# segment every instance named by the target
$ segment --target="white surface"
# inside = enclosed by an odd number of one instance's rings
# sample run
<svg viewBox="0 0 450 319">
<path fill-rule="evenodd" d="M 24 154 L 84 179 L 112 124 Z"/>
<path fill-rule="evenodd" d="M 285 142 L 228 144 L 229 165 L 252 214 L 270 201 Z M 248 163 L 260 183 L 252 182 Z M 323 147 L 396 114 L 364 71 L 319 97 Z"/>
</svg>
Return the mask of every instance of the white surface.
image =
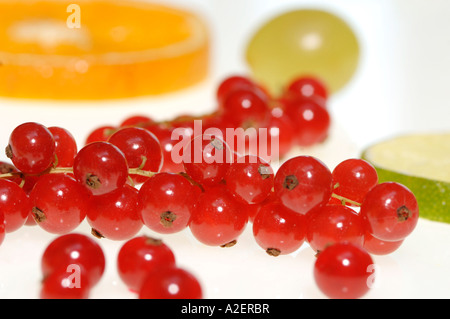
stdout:
<svg viewBox="0 0 450 319">
<path fill-rule="evenodd" d="M 117 124 L 131 114 L 144 113 L 158 119 L 165 119 L 180 113 L 202 113 L 215 108 L 214 93 L 219 80 L 228 74 L 247 71 L 243 58 L 243 47 L 251 33 L 261 21 L 272 15 L 291 7 L 306 7 L 325 8 L 335 12 L 346 19 L 358 35 L 362 47 L 361 66 L 346 88 L 331 98 L 329 104 L 334 122 L 330 139 L 323 145 L 291 154 L 306 153 L 317 156 L 331 168 L 342 160 L 358 155 L 363 148 L 376 141 L 395 134 L 412 131 L 435 131 L 450 130 L 450 116 L 446 86 L 450 80 L 450 42 L 446 41 L 450 24 L 445 15 L 450 9 L 450 2 L 443 0 L 356 0 L 284 1 L 262 0 L 205 0 L 173 1 L 200 11 L 211 23 L 213 38 L 212 74 L 208 80 L 193 88 L 174 94 L 160 97 L 78 104 L 46 101 L 36 102 L 0 99 L 0 142 L 6 146 L 9 135 L 14 127 L 26 121 L 36 121 L 48 126 L 61 126 L 70 130 L 81 146 L 91 129 L 106 124 Z M 205 246 L 195 241 L 187 230 L 175 235 L 157 235 L 143 227 L 142 233 L 162 238 L 174 251 L 179 265 L 193 272 L 201 280 L 206 298 L 323 298 L 311 278 L 315 254 L 306 245 L 291 255 L 274 258 L 267 255 L 252 239 L 250 224 L 236 246 L 226 249 Z M 450 237 L 450 225 L 421 220 L 416 229 L 399 250 L 388 256 L 374 257 L 379 271 L 375 286 L 365 297 L 371 298 L 449 298 L 450 270 L 450 252 L 446 246 Z M 57 236 L 46 233 L 38 227 L 26 227 L 7 235 L 0 249 L 0 298 L 38 298 L 40 279 L 40 257 L 47 244 Z M 107 260 L 106 274 L 92 292 L 92 298 L 135 298 L 123 285 L 116 273 L 116 255 L 122 243 L 103 239 L 99 241 L 105 252 Z M 89 226 L 84 222 L 77 231 L 89 233 Z M 0 160 L 6 160 L 5 156 L 1 153 Z"/>
</svg>

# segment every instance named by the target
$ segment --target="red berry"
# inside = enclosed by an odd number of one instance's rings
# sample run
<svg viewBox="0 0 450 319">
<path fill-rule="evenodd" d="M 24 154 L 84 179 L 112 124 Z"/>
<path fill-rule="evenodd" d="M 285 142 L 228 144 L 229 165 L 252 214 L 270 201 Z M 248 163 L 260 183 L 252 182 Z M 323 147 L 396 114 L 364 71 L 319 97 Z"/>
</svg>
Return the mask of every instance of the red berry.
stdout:
<svg viewBox="0 0 450 319">
<path fill-rule="evenodd" d="M 224 179 L 226 187 L 238 199 L 247 204 L 255 204 L 260 203 L 266 199 L 270 194 L 273 187 L 274 173 L 270 165 L 257 156 L 251 155 L 246 155 L 248 156 L 239 157 L 236 162 L 231 164 Z"/>
<path fill-rule="evenodd" d="M 307 147 L 324 141 L 328 135 L 331 122 L 331 118 L 326 108 L 321 105 L 311 98 L 297 98 L 290 101 L 286 104 L 286 112 L 290 117 L 295 124 L 296 122 L 296 134 L 295 136 L 296 144 L 303 147 Z"/>
<path fill-rule="evenodd" d="M 183 172 L 184 170 L 183 164 L 181 160 L 179 161 L 174 160 L 174 154 L 173 150 L 175 145 L 180 142 L 172 138 L 173 127 L 163 125 L 156 124 L 144 127 L 151 132 L 156 136 L 160 143 L 163 153 L 163 165 L 161 169 L 162 172 L 170 172 L 174 173 Z M 180 154 L 175 154 L 176 155 Z"/>
<path fill-rule="evenodd" d="M 378 184 L 378 176 L 374 167 L 366 161 L 361 159 L 348 159 L 343 161 L 336 166 L 332 172 L 333 182 L 333 192 L 338 195 L 344 197 L 360 204 L 363 202 L 364 198 L 369 190 Z M 354 206 L 350 203 L 346 202 L 345 205 Z"/>
<path fill-rule="evenodd" d="M 139 293 L 139 299 L 200 299 L 203 297 L 201 285 L 195 276 L 191 273 L 181 268 L 175 267 L 167 267 L 151 273 L 149 274 L 143 283 Z"/>
<path fill-rule="evenodd" d="M 328 97 L 328 91 L 324 83 L 317 78 L 304 76 L 295 79 L 290 83 L 286 90 L 285 95 L 291 95 L 305 97 L 315 97 L 323 99 L 325 101 Z"/>
<path fill-rule="evenodd" d="M 87 275 L 90 285 L 93 286 L 99 282 L 105 270 L 105 257 L 102 249 L 95 240 L 85 235 L 77 233 L 72 233 L 57 237 L 47 246 L 42 256 L 41 262 L 41 266 L 43 277 L 46 278 L 54 272 L 63 267 L 66 268 L 70 265 L 77 265 L 82 266 Z"/>
<path fill-rule="evenodd" d="M 66 267 L 59 267 L 43 279 L 40 294 L 40 299 L 88 299 L 91 291 L 91 285 L 87 274 L 83 267 L 75 264 L 73 264 Z"/>
<path fill-rule="evenodd" d="M 80 184 L 87 189 L 94 195 L 102 195 L 122 187 L 126 183 L 128 176 L 128 165 L 125 157 L 122 151 L 113 144 L 106 142 L 94 142 L 85 146 L 80 150 L 75 158 L 73 169 L 74 176 Z"/>
<path fill-rule="evenodd" d="M 131 238 L 137 234 L 143 225 L 139 214 L 137 210 L 138 190 L 130 185 L 124 185 L 124 186 L 112 192 L 102 195 L 90 197 L 89 205 L 87 215 L 87 220 L 92 229 L 92 233 L 96 236 L 100 238 L 104 237 L 113 240 L 126 240 Z"/>
<path fill-rule="evenodd" d="M 124 127 L 142 127 L 150 125 L 154 123 L 154 121 L 149 117 L 145 115 L 134 115 L 128 117 L 123 120 L 119 127 L 123 128 Z"/>
<path fill-rule="evenodd" d="M 302 214 L 306 214 L 310 210 L 320 205 L 327 203 L 331 195 L 331 184 L 332 180 L 331 173 L 327 166 L 319 160 L 310 156 L 298 156 L 288 160 L 282 164 L 275 175 L 274 186 L 275 194 L 284 205 L 292 210 Z"/>
<path fill-rule="evenodd" d="M 217 99 L 219 102 L 219 104 L 225 99 L 227 95 L 236 90 L 243 89 L 255 89 L 256 87 L 255 83 L 247 77 L 235 75 L 236 76 L 230 76 L 224 79 L 219 85 L 216 94 Z"/>
<path fill-rule="evenodd" d="M 387 182 L 376 185 L 368 192 L 361 206 L 360 213 L 364 221 L 368 232 L 378 239 L 386 241 L 396 241 L 403 240 L 413 231 L 417 224 L 419 216 L 419 210 L 417 201 L 413 193 L 404 185 L 394 182 Z"/>
<path fill-rule="evenodd" d="M 92 142 L 107 141 L 108 139 L 117 129 L 115 126 L 107 125 L 96 128 L 91 132 L 90 132 L 86 139 L 85 144 L 86 145 L 92 143 Z"/>
<path fill-rule="evenodd" d="M 297 250 L 304 243 L 306 228 L 306 217 L 287 208 L 283 205 L 277 202 L 270 202 L 262 205 L 255 217 L 253 223 L 253 234 L 255 239 L 259 246 L 263 248 L 269 255 L 274 256 L 289 254 Z"/>
<path fill-rule="evenodd" d="M 222 138 L 203 134 L 195 137 L 191 141 L 183 151 L 183 163 L 186 173 L 195 181 L 205 186 L 213 186 L 221 182 L 227 172 L 231 162 L 233 161 L 233 155 L 227 143 Z"/>
<path fill-rule="evenodd" d="M 242 127 L 245 129 L 251 127 L 259 128 L 267 118 L 269 111 L 267 101 L 259 94 L 254 90 L 249 90 L 241 89 L 239 90 L 235 90 L 227 95 L 222 104 L 223 116 L 233 124 L 233 127 Z"/>
<path fill-rule="evenodd" d="M 274 106 L 271 110 L 266 123 L 264 123 L 263 128 L 267 128 L 267 141 L 261 141 L 266 143 L 267 152 L 271 159 L 275 160 L 278 158 L 282 158 L 292 149 L 295 144 L 295 139 L 296 129 L 294 123 L 286 112 L 280 106 Z M 262 138 L 262 134 L 259 134 L 259 138 Z M 278 143 L 274 145 L 273 143 Z"/>
<path fill-rule="evenodd" d="M 74 159 L 77 153 L 77 145 L 75 140 L 71 133 L 67 130 L 63 128 L 57 127 L 49 127 L 48 129 L 52 134 L 54 138 L 55 142 L 55 149 L 57 160 L 57 167 L 72 167 L 73 165 Z"/>
<path fill-rule="evenodd" d="M 370 255 L 360 247 L 349 243 L 337 243 L 328 247 L 324 250 L 320 252 L 314 265 L 314 278 L 319 288 L 324 294 L 330 298 L 343 299 L 354 299 L 359 298 L 366 294 L 370 288 L 374 274 L 371 268 L 374 264 Z"/>
<path fill-rule="evenodd" d="M 139 204 L 138 211 L 145 225 L 152 230 L 161 233 L 173 233 L 178 232 L 184 229 L 188 226 L 199 192 L 201 191 L 199 187 L 193 185 L 183 176 L 176 174 L 163 172 L 155 175 L 145 182 L 141 187 L 139 191 L 138 200 Z"/>
<path fill-rule="evenodd" d="M 354 210 L 346 206 L 340 205 L 326 205 L 313 210 L 307 214 L 308 224 L 306 235 L 306 238 L 311 248 L 317 251 L 322 251 L 329 245 L 339 242 L 349 242 L 357 245 L 362 246 L 364 242 L 364 235 L 365 231 L 362 219 Z"/>
<path fill-rule="evenodd" d="M 199 196 L 197 206 L 193 212 L 190 224 L 190 229 L 195 238 L 206 245 L 215 246 L 224 246 L 228 247 L 235 244 L 239 235 L 243 232 L 248 221 L 248 213 L 242 210 L 241 206 L 221 184 L 220 186 L 209 188 Z"/>
<path fill-rule="evenodd" d="M 118 274 L 129 289 L 135 292 L 139 292 L 143 282 L 150 273 L 155 271 L 157 272 L 161 269 L 167 268 L 175 265 L 175 257 L 171 249 L 165 244 L 161 240 L 157 240 L 146 236 L 140 236 L 129 240 L 123 244 L 119 251 L 117 259 Z"/>
<path fill-rule="evenodd" d="M 397 250 L 402 244 L 404 240 L 394 241 L 386 241 L 380 240 L 374 237 L 369 233 L 366 233 L 364 237 L 364 244 L 363 246 L 366 251 L 371 254 L 376 255 L 386 255 L 391 253 Z"/>
<path fill-rule="evenodd" d="M 18 229 L 24 225 L 30 213 L 31 209 L 31 202 L 29 198 L 22 188 L 14 182 L 4 179 L 0 179 L 0 210 L 4 214 L 5 230 L 7 233 L 12 232 Z"/>
<path fill-rule="evenodd" d="M 12 132 L 9 139 L 9 143 L 6 149 L 7 156 L 10 158 L 17 169 L 25 173 L 34 174 L 41 173 L 50 167 L 53 163 L 55 159 L 55 141 L 50 131 L 46 127 L 41 124 L 32 122 L 27 122 L 16 127 Z"/>
<path fill-rule="evenodd" d="M 0 244 L 2 244 L 4 240 L 5 236 L 5 220 L 3 212 L 0 211 Z"/>
<path fill-rule="evenodd" d="M 33 207 L 32 211 L 35 219 L 39 226 L 50 233 L 59 234 L 66 234 L 78 227 L 85 218 L 87 211 L 88 193 L 76 180 L 69 176 L 64 174 L 47 174 L 41 176 L 35 185 L 29 196 Z"/>
<path fill-rule="evenodd" d="M 124 154 L 128 164 L 129 168 L 139 168 L 143 170 L 154 172 L 158 172 L 161 170 L 163 163 L 163 154 L 161 146 L 155 135 L 146 129 L 135 127 L 126 127 L 128 128 L 123 128 L 111 135 L 108 141 L 118 147 Z M 130 174 L 136 184 L 145 182 L 148 178 L 140 175 Z"/>
</svg>

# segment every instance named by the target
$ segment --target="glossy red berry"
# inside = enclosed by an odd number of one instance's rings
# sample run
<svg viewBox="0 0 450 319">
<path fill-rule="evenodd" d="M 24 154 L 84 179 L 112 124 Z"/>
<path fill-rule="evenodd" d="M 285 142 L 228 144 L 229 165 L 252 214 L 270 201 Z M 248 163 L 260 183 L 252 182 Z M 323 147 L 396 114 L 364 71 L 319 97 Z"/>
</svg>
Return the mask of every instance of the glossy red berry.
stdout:
<svg viewBox="0 0 450 319">
<path fill-rule="evenodd" d="M 119 130 L 110 136 L 108 142 L 118 147 L 124 154 L 129 168 L 138 168 L 147 171 L 154 172 L 158 172 L 161 170 L 163 163 L 163 154 L 161 146 L 155 135 L 149 131 L 145 129 L 137 127 L 127 127 Z M 147 177 L 134 174 L 130 174 L 135 183 L 143 183 L 148 179 Z"/>
<path fill-rule="evenodd" d="M 341 162 L 332 170 L 333 183 L 333 192 L 338 195 L 360 204 L 363 202 L 364 198 L 369 190 L 378 184 L 378 176 L 376 170 L 371 164 L 364 160 L 354 158 L 356 159 L 348 159 Z M 355 206 L 350 202 L 343 203 L 350 206 Z"/>
<path fill-rule="evenodd" d="M 248 221 L 248 216 L 247 212 L 241 209 L 242 205 L 238 203 L 228 191 L 221 184 L 220 186 L 209 188 L 199 196 L 197 205 L 192 215 L 190 225 L 190 229 L 195 238 L 204 244 L 211 246 L 223 246 L 228 247 L 234 245 L 237 241 L 239 235 L 243 232 Z"/>
<path fill-rule="evenodd" d="M 55 141 L 51 133 L 48 128 L 41 124 L 33 122 L 27 122 L 16 127 L 12 132 L 9 139 L 9 143 L 6 149 L 6 155 L 10 158 L 17 169 L 25 173 L 34 174 L 40 173 L 46 170 L 54 163 L 55 157 Z"/>
<path fill-rule="evenodd" d="M 150 273 L 165 268 L 175 266 L 175 256 L 170 248 L 160 240 L 145 236 L 140 236 L 129 240 L 123 244 L 119 251 L 117 259 L 117 265 L 118 273 L 121 279 L 131 291 L 139 292 L 143 282 Z"/>
<path fill-rule="evenodd" d="M 139 191 L 138 200 L 138 211 L 144 224 L 150 229 L 159 233 L 173 233 L 178 232 L 186 228 L 189 224 L 194 207 L 201 190 L 198 186 L 194 186 L 188 179 L 178 174 L 163 172 L 153 176 L 142 185 Z"/>
<path fill-rule="evenodd" d="M 94 195 L 102 195 L 122 187 L 126 183 L 128 176 L 128 165 L 125 157 L 122 151 L 116 146 L 107 142 L 93 142 L 83 147 L 78 153 L 74 161 L 73 172 L 75 177 L 80 184 L 87 189 Z"/>
<path fill-rule="evenodd" d="M 76 141 L 72 134 L 67 130 L 63 128 L 59 127 L 49 127 L 48 129 L 52 134 L 54 138 L 55 142 L 55 152 L 57 160 L 57 167 L 72 167 L 73 165 L 74 159 L 78 151 Z"/>
<path fill-rule="evenodd" d="M 92 233 L 97 237 L 101 238 L 103 237 L 112 240 L 128 240 L 137 234 L 143 225 L 139 214 L 137 210 L 138 202 L 138 190 L 130 185 L 124 185 L 124 186 L 107 194 L 91 197 L 89 203 L 87 214 L 87 220 L 92 229 Z"/>
<path fill-rule="evenodd" d="M 328 97 L 328 91 L 325 85 L 322 81 L 317 78 L 308 76 L 303 76 L 293 80 L 288 86 L 286 90 L 285 95 L 291 95 L 310 98 L 311 97 L 317 97 L 326 100 Z"/>
<path fill-rule="evenodd" d="M 4 215 L 4 223 L 5 231 L 9 233 L 14 231 L 18 229 L 24 225 L 30 213 L 31 209 L 31 202 L 29 198 L 23 189 L 18 185 L 14 182 L 9 180 L 4 179 L 0 179 L 0 210 Z"/>
<path fill-rule="evenodd" d="M 369 290 L 374 281 L 376 275 L 373 271 L 374 262 L 369 254 L 359 246 L 348 243 L 337 243 L 327 247 L 325 250 L 320 252 L 314 265 L 314 278 L 316 283 L 319 288 L 327 297 L 337 299 L 353 299 L 360 298 L 366 294 Z"/>
<path fill-rule="evenodd" d="M 83 267 L 75 264 L 73 264 L 66 267 L 60 267 L 56 269 L 42 280 L 40 294 L 40 299 L 89 299 L 90 293 L 92 287 L 89 281 L 89 277 Z"/>
<path fill-rule="evenodd" d="M 296 125 L 296 133 L 295 137 L 297 145 L 304 147 L 311 146 L 323 142 L 328 135 L 331 122 L 331 118 L 329 113 L 325 107 L 313 99 L 301 98 L 297 98 L 287 102 L 285 111 Z"/>
<path fill-rule="evenodd" d="M 270 202 L 261 206 L 253 221 L 253 234 L 255 239 L 259 246 L 263 248 L 269 255 L 274 256 L 289 254 L 300 248 L 304 242 L 306 230 L 306 217 L 287 208 L 283 205 L 277 202 Z"/>
<path fill-rule="evenodd" d="M 398 249 L 402 244 L 404 240 L 394 241 L 385 241 L 378 239 L 374 237 L 369 233 L 366 233 L 364 237 L 364 243 L 363 248 L 369 253 L 375 255 L 386 255 L 390 254 Z"/>
<path fill-rule="evenodd" d="M 331 187 L 332 178 L 331 173 L 327 166 L 320 160 L 310 156 L 298 156 L 288 160 L 282 164 L 275 175 L 274 186 L 275 194 L 285 206 L 301 214 L 305 214 L 312 209 L 318 206 L 323 205 L 328 202 L 332 192 Z"/>
<path fill-rule="evenodd" d="M 251 90 L 256 88 L 256 84 L 251 80 L 248 77 L 235 75 L 224 78 L 217 88 L 216 97 L 220 104 L 230 93 L 236 90 L 246 89 Z"/>
<path fill-rule="evenodd" d="M 236 162 L 231 164 L 224 178 L 226 187 L 238 199 L 247 204 L 258 204 L 265 200 L 270 194 L 273 187 L 274 173 L 272 167 L 266 162 L 257 156 L 251 155 L 238 157 Z"/>
<path fill-rule="evenodd" d="M 117 130 L 117 127 L 109 125 L 105 125 L 97 128 L 90 132 L 85 141 L 85 145 L 92 143 L 92 142 L 107 141 L 110 136 Z"/>
<path fill-rule="evenodd" d="M 203 296 L 202 288 L 197 278 L 190 272 L 178 267 L 167 267 L 151 273 L 145 279 L 139 293 L 139 299 L 201 299 Z"/>
<path fill-rule="evenodd" d="M 77 233 L 72 233 L 60 236 L 51 241 L 49 245 L 46 248 L 41 259 L 41 266 L 43 277 L 45 278 L 49 276 L 54 272 L 61 268 L 66 268 L 71 265 L 77 265 L 83 267 L 82 269 L 85 271 L 91 286 L 96 285 L 100 280 L 105 270 L 105 256 L 101 247 L 95 240 L 83 234 Z"/>
<path fill-rule="evenodd" d="M 183 163 L 185 171 L 193 180 L 205 186 L 213 186 L 222 181 L 229 168 L 230 164 L 233 160 L 233 154 L 227 143 L 220 137 L 202 134 L 193 138 L 183 151 Z"/>
<path fill-rule="evenodd" d="M 35 220 L 39 226 L 50 233 L 59 234 L 66 234 L 78 227 L 84 219 L 87 213 L 88 193 L 76 180 L 69 176 L 64 174 L 47 174 L 41 176 L 33 188 L 29 196 L 33 207 L 32 212 Z"/>
<path fill-rule="evenodd" d="M 266 119 L 269 111 L 267 101 L 259 94 L 254 90 L 248 90 L 242 89 L 240 90 L 235 90 L 227 95 L 224 99 L 221 107 L 224 117 L 231 122 L 234 128 L 238 127 L 242 127 L 245 129 L 251 127 L 260 127 Z"/>
<path fill-rule="evenodd" d="M 363 222 L 360 216 L 352 209 L 346 206 L 340 205 L 326 205 L 315 209 L 307 214 L 307 219 L 308 225 L 306 233 L 306 238 L 311 248 L 317 251 L 322 251 L 329 245 L 340 242 L 349 242 L 362 247 L 364 242 L 364 238 L 365 230 Z"/>
<path fill-rule="evenodd" d="M 417 224 L 419 216 L 419 209 L 417 201 L 413 193 L 405 186 L 399 183 L 393 182 L 385 182 L 377 185 L 368 192 L 361 206 L 360 213 L 363 219 L 368 232 L 378 239 L 386 241 L 397 241 L 402 240 L 408 236 L 415 228 Z"/>
<path fill-rule="evenodd" d="M 135 115 L 129 116 L 123 120 L 119 126 L 119 127 L 123 128 L 124 127 L 142 127 L 150 125 L 154 123 L 154 121 L 148 116 L 146 115 L 139 114 Z"/>
</svg>

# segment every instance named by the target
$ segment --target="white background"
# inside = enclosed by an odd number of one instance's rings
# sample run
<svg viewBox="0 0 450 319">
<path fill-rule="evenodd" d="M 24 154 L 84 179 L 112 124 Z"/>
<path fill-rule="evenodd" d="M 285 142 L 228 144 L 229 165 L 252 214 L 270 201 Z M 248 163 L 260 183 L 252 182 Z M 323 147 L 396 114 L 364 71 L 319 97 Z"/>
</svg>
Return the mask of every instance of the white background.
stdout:
<svg viewBox="0 0 450 319">
<path fill-rule="evenodd" d="M 41 101 L 37 102 L 6 99 L 0 99 L 0 141 L 5 147 L 12 128 L 23 122 L 34 121 L 50 126 L 62 126 L 71 131 L 81 146 L 90 130 L 105 124 L 118 124 L 127 116 L 138 113 L 145 113 L 157 119 L 165 119 L 179 113 L 202 113 L 215 107 L 214 94 L 219 80 L 232 73 L 244 73 L 248 71 L 244 58 L 244 48 L 251 35 L 264 20 L 291 8 L 323 8 L 335 13 L 345 19 L 354 30 L 361 44 L 361 61 L 355 76 L 345 88 L 330 98 L 329 107 L 332 113 L 333 123 L 331 138 L 324 145 L 302 151 L 317 156 L 332 168 L 338 161 L 359 155 L 364 148 L 381 139 L 409 132 L 450 131 L 450 116 L 447 87 L 450 82 L 450 24 L 448 17 L 450 2 L 445 0 L 320 0 L 313 1 L 267 0 L 173 0 L 168 2 L 187 7 L 198 12 L 209 22 L 213 45 L 211 74 L 207 80 L 191 89 L 159 97 L 87 103 Z M 202 246 L 186 231 L 176 235 L 161 236 L 143 228 L 142 233 L 162 237 L 174 251 L 179 264 L 195 273 L 202 283 L 207 298 L 323 298 L 312 280 L 313 252 L 306 245 L 292 255 L 275 258 L 267 256 L 253 241 L 250 224 L 237 246 L 229 249 Z M 449 284 L 450 252 L 447 247 L 450 236 L 450 226 L 421 219 L 416 230 L 398 251 L 388 256 L 374 257 L 379 269 L 377 284 L 365 297 L 371 298 L 450 298 Z M 38 296 L 40 275 L 39 262 L 43 250 L 54 236 L 36 227 L 27 227 L 8 235 L 0 248 L 0 298 L 34 298 Z M 133 298 L 116 275 L 115 258 L 122 243 L 105 240 L 100 240 L 108 261 L 107 270 L 102 280 L 92 292 L 92 298 Z M 89 227 L 84 223 L 78 231 L 89 233 Z M 5 155 L 1 154 L 0 160 L 5 160 Z"/>
</svg>

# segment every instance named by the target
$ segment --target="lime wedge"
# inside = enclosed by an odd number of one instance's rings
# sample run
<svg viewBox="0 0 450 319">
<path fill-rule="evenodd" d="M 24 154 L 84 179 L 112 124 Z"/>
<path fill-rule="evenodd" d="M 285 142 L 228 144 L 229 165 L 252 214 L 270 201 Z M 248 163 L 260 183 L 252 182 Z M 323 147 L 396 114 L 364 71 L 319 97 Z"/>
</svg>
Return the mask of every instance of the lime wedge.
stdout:
<svg viewBox="0 0 450 319">
<path fill-rule="evenodd" d="M 399 182 L 409 188 L 415 195 L 419 205 L 420 217 L 441 222 L 450 223 L 450 133 L 443 134 L 426 134 L 406 135 L 400 136 L 380 142 L 368 148 L 362 153 L 361 157 L 371 163 L 376 169 L 378 173 L 380 182 L 391 181 Z"/>
</svg>

